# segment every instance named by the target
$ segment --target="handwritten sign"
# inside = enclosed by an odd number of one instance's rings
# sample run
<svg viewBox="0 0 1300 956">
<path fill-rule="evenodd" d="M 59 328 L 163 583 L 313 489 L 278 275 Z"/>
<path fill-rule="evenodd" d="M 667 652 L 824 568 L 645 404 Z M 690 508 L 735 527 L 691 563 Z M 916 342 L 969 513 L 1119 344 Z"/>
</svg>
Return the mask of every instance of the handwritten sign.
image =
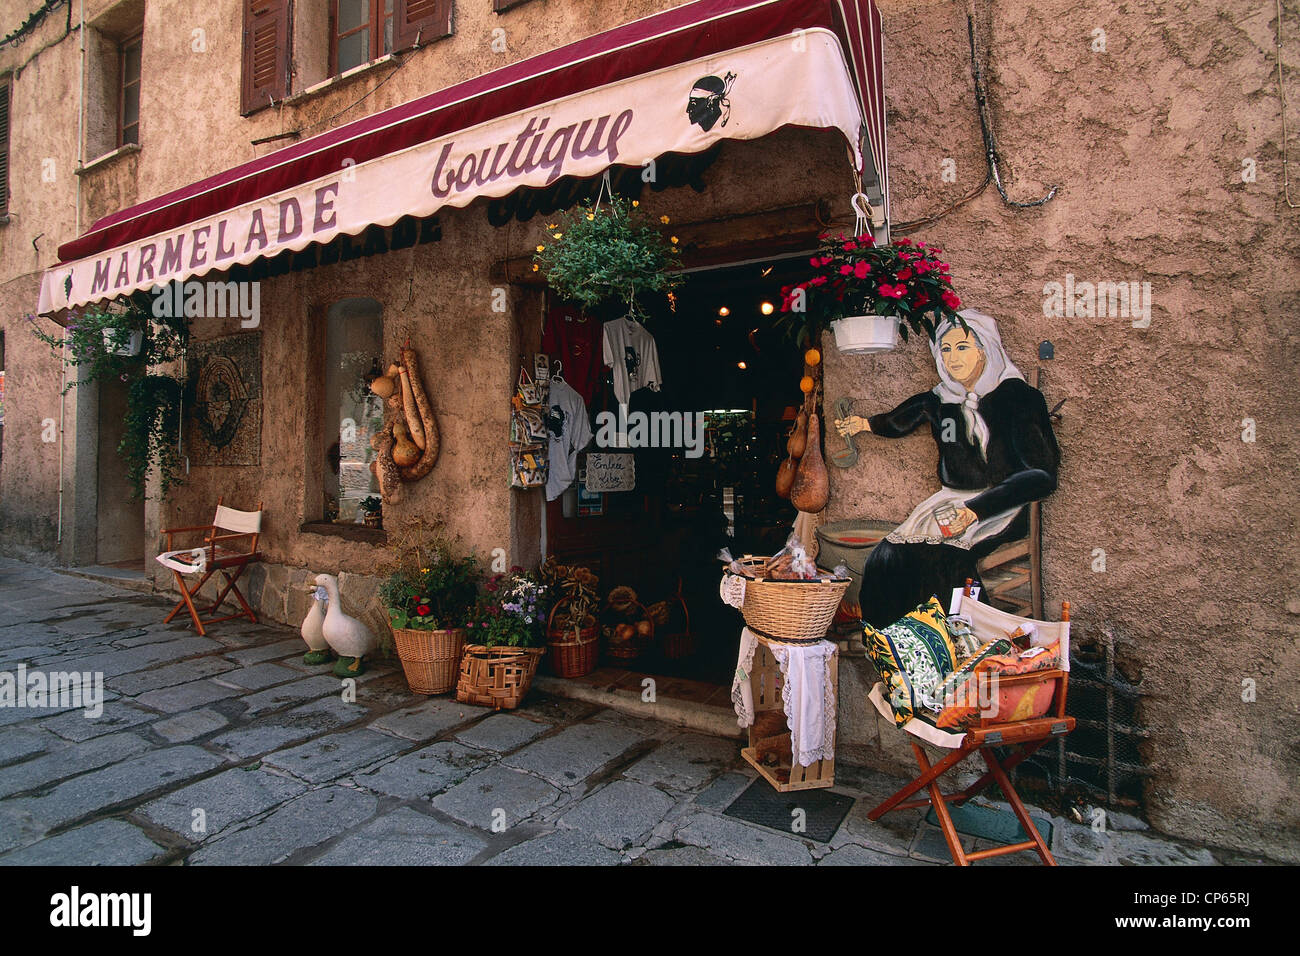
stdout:
<svg viewBox="0 0 1300 956">
<path fill-rule="evenodd" d="M 635 460 L 632 454 L 614 454 L 592 453 L 587 455 L 585 487 L 589 492 L 614 492 L 635 490 Z"/>
</svg>

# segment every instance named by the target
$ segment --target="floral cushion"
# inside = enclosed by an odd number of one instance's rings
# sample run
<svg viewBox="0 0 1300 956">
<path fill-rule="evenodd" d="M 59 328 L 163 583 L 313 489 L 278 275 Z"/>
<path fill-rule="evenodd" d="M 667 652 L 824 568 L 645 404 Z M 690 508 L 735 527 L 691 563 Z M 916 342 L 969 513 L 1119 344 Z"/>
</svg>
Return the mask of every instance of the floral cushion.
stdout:
<svg viewBox="0 0 1300 956">
<path fill-rule="evenodd" d="M 932 598 L 898 621 L 880 630 L 864 624 L 864 643 L 866 650 L 883 682 L 898 726 L 906 724 L 933 694 L 934 689 L 954 668 L 956 653 L 948 632 L 946 616 L 937 598 Z"/>
</svg>

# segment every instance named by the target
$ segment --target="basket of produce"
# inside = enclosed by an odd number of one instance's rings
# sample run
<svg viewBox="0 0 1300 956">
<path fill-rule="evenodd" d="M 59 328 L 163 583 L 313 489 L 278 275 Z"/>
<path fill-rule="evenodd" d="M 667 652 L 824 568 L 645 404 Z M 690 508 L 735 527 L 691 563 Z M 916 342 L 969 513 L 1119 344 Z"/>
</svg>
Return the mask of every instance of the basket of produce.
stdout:
<svg viewBox="0 0 1300 956">
<path fill-rule="evenodd" d="M 637 658 L 649 648 L 654 639 L 654 623 L 647 617 L 645 609 L 639 602 L 636 592 L 628 586 L 620 586 L 613 589 L 607 599 L 607 614 L 611 622 L 602 629 L 606 639 L 606 654 L 612 658 L 626 660 Z"/>
<path fill-rule="evenodd" d="M 822 639 L 829 628 L 841 599 L 851 582 L 847 574 L 822 572 L 803 556 L 801 550 L 788 548 L 774 557 L 748 556 L 729 562 L 724 574 L 723 591 L 732 595 L 729 603 L 739 598 L 740 587 L 743 587 L 743 600 L 739 606 L 747 626 L 756 633 L 769 638 L 789 642 L 810 642 Z"/>
</svg>

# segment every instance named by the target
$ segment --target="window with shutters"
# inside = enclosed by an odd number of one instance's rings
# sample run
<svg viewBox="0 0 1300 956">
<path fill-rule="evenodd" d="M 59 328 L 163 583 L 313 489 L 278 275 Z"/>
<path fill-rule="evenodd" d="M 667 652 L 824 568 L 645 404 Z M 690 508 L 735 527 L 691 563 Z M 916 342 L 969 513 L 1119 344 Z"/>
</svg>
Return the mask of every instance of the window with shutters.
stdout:
<svg viewBox="0 0 1300 956">
<path fill-rule="evenodd" d="M 284 99 L 289 93 L 290 36 L 289 21 L 289 0 L 244 0 L 244 19 L 241 112 L 246 115 Z"/>
<path fill-rule="evenodd" d="M 393 48 L 393 36 L 394 0 L 331 0 L 331 75 L 337 75 L 392 52 Z"/>
<path fill-rule="evenodd" d="M 396 49 L 402 49 L 452 35 L 452 0 L 394 0 L 394 44 Z"/>
<path fill-rule="evenodd" d="M 120 44 L 118 73 L 120 80 L 117 146 L 139 143 L 140 94 L 142 34 L 138 33 Z"/>
<path fill-rule="evenodd" d="M 8 77 L 0 81 L 0 219 L 7 218 L 9 206 L 9 141 L 11 81 Z"/>
</svg>

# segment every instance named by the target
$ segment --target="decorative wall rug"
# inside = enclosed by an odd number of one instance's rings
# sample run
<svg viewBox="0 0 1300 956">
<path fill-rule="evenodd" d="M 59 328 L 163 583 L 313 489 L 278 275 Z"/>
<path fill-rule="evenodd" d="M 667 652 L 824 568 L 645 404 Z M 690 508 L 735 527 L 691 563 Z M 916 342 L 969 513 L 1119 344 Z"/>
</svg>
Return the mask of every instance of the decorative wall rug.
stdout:
<svg viewBox="0 0 1300 956">
<path fill-rule="evenodd" d="M 191 343 L 188 359 L 190 379 L 194 386 L 195 403 L 189 417 L 186 449 L 192 465 L 260 465 L 260 445 L 262 414 L 261 375 L 261 331 L 204 341 Z"/>
<path fill-rule="evenodd" d="M 766 780 L 760 777 L 738 796 L 725 811 L 724 815 L 762 826 L 788 835 L 810 839 L 820 843 L 828 843 L 854 804 L 854 798 L 825 789 L 812 789 L 782 793 L 777 792 Z M 799 834 L 792 829 L 795 810 L 803 810 L 806 830 Z"/>
</svg>

